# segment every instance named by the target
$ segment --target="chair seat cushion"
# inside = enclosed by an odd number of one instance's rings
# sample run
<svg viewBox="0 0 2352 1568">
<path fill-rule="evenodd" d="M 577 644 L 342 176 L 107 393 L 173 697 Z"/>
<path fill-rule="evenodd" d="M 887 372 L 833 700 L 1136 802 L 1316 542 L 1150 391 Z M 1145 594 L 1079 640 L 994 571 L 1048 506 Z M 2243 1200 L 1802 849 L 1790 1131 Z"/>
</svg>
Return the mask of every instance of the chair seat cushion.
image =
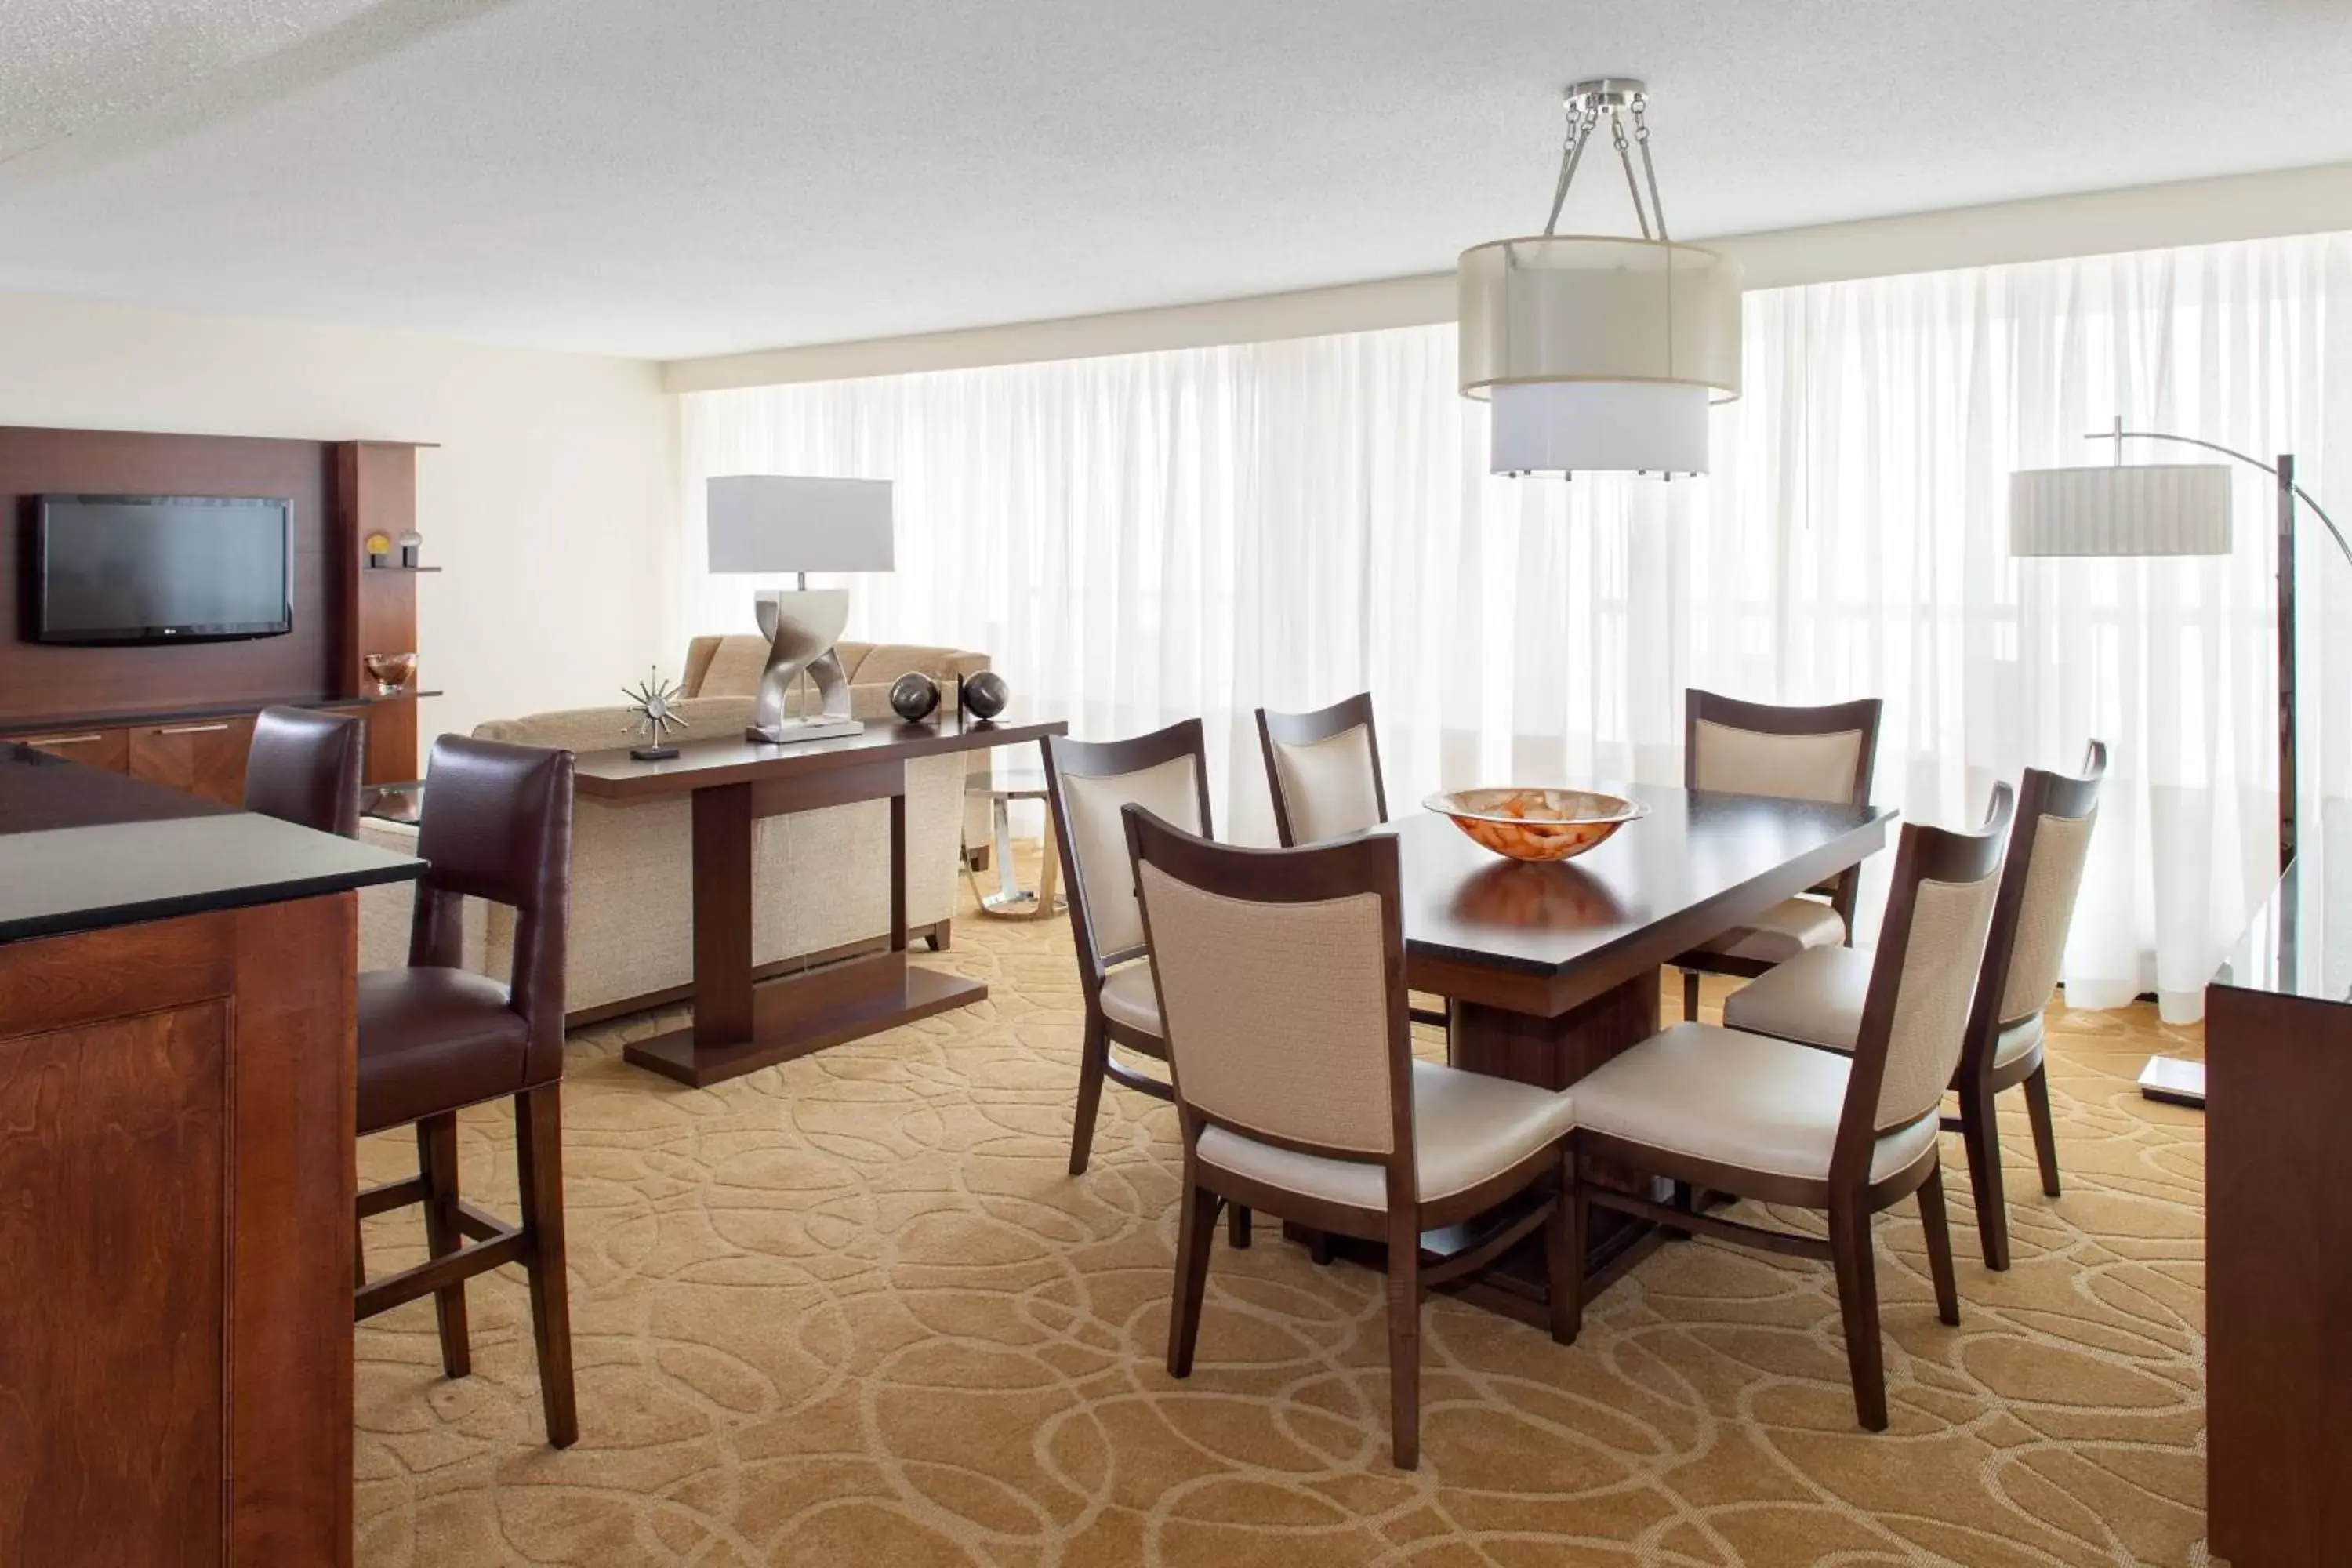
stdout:
<svg viewBox="0 0 2352 1568">
<path fill-rule="evenodd" d="M 509 1005 L 508 988 L 470 971 L 436 966 L 363 972 L 357 980 L 358 1123 L 361 1133 L 400 1125 L 503 1095 L 520 1092 L 527 1058 L 528 1025 Z"/>
<path fill-rule="evenodd" d="M 1727 1026 L 1849 1053 L 1854 1048 L 1874 961 L 1872 951 L 1826 947 L 1809 949 L 1738 989 L 1726 1002 L 1724 1015 Z M 1995 1041 L 1994 1064 L 1998 1070 L 2022 1058 L 2042 1041 L 2043 1028 L 2040 1014 L 2004 1026 Z"/>
<path fill-rule="evenodd" d="M 1797 1041 L 1850 1053 L 1854 1048 L 1875 957 L 1871 951 L 1825 945 L 1802 951 L 1733 993 L 1724 1004 L 1724 1024 L 1730 1028 Z"/>
<path fill-rule="evenodd" d="M 1424 1204 L 1464 1192 L 1502 1173 L 1573 1130 L 1576 1113 L 1569 1093 L 1549 1091 L 1492 1076 L 1418 1061 L 1412 1067 L 1417 1188 Z M 1288 1192 L 1361 1209 L 1384 1212 L 1388 1205 L 1383 1166 L 1311 1155 L 1259 1142 L 1223 1127 L 1204 1128 L 1196 1147 L 1202 1163 Z"/>
<path fill-rule="evenodd" d="M 1772 963 L 1781 963 L 1810 949 L 1843 944 L 1846 935 L 1843 920 L 1829 904 L 1810 898 L 1794 898 L 1769 908 L 1748 923 L 1732 928 L 1699 945 L 1698 952 Z"/>
<path fill-rule="evenodd" d="M 1851 1065 L 1848 1058 L 1786 1040 L 1698 1023 L 1683 1023 L 1659 1033 L 1605 1063 L 1575 1084 L 1578 1122 L 1583 1129 L 1684 1156 L 1784 1179 L 1827 1180 Z M 1872 1162 L 1873 1181 L 1904 1169 L 1937 1139 L 1938 1116 L 1933 1112 L 1880 1137 Z"/>
<path fill-rule="evenodd" d="M 1100 992 L 1101 1009 L 1108 1019 L 1158 1038 L 1164 1035 L 1151 966 L 1149 960 L 1139 960 L 1109 971 L 1105 976 Z"/>
</svg>

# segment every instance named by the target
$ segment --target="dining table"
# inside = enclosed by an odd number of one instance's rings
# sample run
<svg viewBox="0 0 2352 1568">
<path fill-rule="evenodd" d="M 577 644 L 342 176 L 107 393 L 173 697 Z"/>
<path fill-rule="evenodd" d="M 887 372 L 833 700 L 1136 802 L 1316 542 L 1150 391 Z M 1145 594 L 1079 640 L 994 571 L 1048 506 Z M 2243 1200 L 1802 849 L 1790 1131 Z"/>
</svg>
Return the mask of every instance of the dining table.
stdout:
<svg viewBox="0 0 2352 1568">
<path fill-rule="evenodd" d="M 1884 848 L 1896 813 L 1888 808 L 1637 784 L 1594 785 L 1644 805 L 1647 813 L 1575 858 L 1542 864 L 1505 858 L 1475 843 L 1444 816 L 1423 810 L 1370 830 L 1398 839 L 1407 984 L 1445 999 L 1451 1065 L 1559 1091 L 1661 1028 L 1661 967 L 1783 901 L 1811 890 Z M 1538 1323 L 1545 1321 L 1543 1271 L 1532 1239 L 1452 1289 L 1468 1300 Z M 1664 1237 L 1652 1224 L 1595 1206 L 1587 1233 L 1587 1290 L 1605 1286 Z M 1478 1227 L 1453 1227 L 1423 1237 L 1423 1251 L 1434 1260 L 1481 1244 Z M 1592 1180 L 1632 1183 L 1632 1174 L 1598 1167 Z"/>
</svg>

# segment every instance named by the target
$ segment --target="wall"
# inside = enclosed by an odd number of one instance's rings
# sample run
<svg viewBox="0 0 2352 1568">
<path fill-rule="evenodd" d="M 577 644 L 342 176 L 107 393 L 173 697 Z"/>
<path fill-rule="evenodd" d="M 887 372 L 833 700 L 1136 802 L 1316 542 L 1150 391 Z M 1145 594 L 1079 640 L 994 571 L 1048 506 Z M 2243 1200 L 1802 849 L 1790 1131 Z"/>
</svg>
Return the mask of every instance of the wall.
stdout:
<svg viewBox="0 0 2352 1568">
<path fill-rule="evenodd" d="M 336 439 L 365 437 L 441 443 L 419 456 L 419 521 L 426 561 L 446 570 L 419 583 L 421 682 L 448 694 L 421 705 L 424 737 L 538 710 L 617 702 L 617 688 L 656 664 L 675 678 L 685 648 L 675 625 L 669 538 L 675 494 L 676 413 L 650 363 L 480 347 L 436 340 L 0 296 L 0 424 Z"/>
<path fill-rule="evenodd" d="M 1701 240 L 1738 258 L 1749 289 L 2352 229 L 2352 163 L 2032 199 Z M 819 344 L 672 362 L 663 367 L 665 385 L 681 393 L 1256 342 L 1433 324 L 1455 319 L 1455 279 L 1451 271 L 1261 296 L 869 341 Z"/>
</svg>

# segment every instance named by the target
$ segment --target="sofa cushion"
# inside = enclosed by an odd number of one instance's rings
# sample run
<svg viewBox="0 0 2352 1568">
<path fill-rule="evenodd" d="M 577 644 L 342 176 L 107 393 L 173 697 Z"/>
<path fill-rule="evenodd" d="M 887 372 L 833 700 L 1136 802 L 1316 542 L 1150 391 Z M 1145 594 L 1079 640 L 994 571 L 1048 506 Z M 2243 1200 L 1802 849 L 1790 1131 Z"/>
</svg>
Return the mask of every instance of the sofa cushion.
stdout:
<svg viewBox="0 0 2352 1568">
<path fill-rule="evenodd" d="M 490 721 L 476 727 L 475 738 L 590 752 L 636 745 L 643 739 L 634 709 L 618 705 L 547 712 L 509 720 Z M 715 697 L 682 700 L 677 709 L 688 728 L 672 733 L 677 740 L 739 739 L 751 718 L 754 700 L 747 697 Z"/>
</svg>

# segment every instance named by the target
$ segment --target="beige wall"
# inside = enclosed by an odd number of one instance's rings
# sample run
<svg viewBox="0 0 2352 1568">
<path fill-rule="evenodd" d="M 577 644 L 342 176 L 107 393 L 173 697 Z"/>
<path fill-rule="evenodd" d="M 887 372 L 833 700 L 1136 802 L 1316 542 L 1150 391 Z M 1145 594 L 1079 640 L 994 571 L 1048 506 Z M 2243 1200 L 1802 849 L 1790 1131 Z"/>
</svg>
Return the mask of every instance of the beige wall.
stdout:
<svg viewBox="0 0 2352 1568">
<path fill-rule="evenodd" d="M 441 443 L 419 455 L 419 524 L 427 561 L 446 571 L 419 582 L 421 679 L 448 695 L 422 704 L 424 734 L 467 731 L 483 719 L 617 700 L 617 687 L 657 661 L 675 678 L 684 644 L 673 632 L 669 512 L 675 508 L 675 407 L 650 363 L 489 348 L 427 339 L 0 296 L 0 423 L 325 439 L 363 437 Z"/>
<path fill-rule="evenodd" d="M 2352 163 L 2068 195 L 1704 240 L 1740 259 L 1748 289 L 1758 289 L 2277 236 L 2352 230 Z M 1454 275 L 1444 272 L 1272 295 L 890 339 L 815 345 L 673 362 L 664 367 L 664 383 L 674 393 L 825 380 L 1315 336 L 1449 321 L 1455 314 Z"/>
</svg>

